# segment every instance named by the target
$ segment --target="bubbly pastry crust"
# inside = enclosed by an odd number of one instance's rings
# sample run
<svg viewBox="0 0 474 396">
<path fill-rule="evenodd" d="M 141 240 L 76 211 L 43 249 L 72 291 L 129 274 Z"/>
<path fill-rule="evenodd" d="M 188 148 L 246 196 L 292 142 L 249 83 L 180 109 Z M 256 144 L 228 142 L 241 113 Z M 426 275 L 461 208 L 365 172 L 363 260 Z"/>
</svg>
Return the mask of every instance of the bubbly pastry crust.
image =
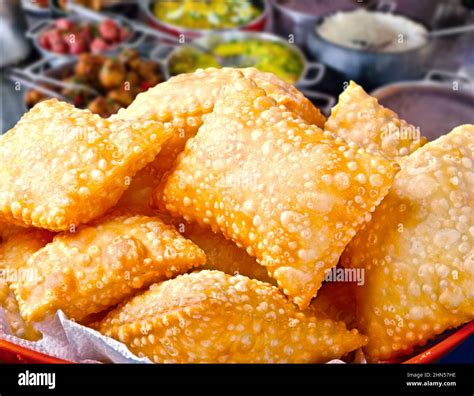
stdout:
<svg viewBox="0 0 474 396">
<path fill-rule="evenodd" d="M 0 279 L 0 306 L 4 311 L 7 322 L 13 335 L 17 337 L 32 341 L 35 341 L 41 338 L 41 333 L 34 328 L 32 324 L 27 324 L 21 316 L 18 303 L 13 293 L 10 289 L 8 283 Z M 4 332 L 8 331 L 0 326 L 0 330 Z"/>
<path fill-rule="evenodd" d="M 331 114 L 323 128 L 328 131 L 342 138 L 348 142 L 355 143 L 362 147 L 396 160 L 413 152 L 426 143 L 427 139 L 421 136 L 419 129 L 403 120 L 393 111 L 382 106 L 378 103 L 377 99 L 367 94 L 362 87 L 351 81 L 349 85 L 342 93 L 336 106 L 332 109 Z"/>
<path fill-rule="evenodd" d="M 474 318 L 474 125 L 464 125 L 455 129 L 450 133 L 424 146 L 401 162 L 401 169 L 390 192 L 375 212 L 371 221 L 356 236 L 343 254 L 342 264 L 347 267 L 365 268 L 365 286 L 356 288 L 358 329 L 369 336 L 369 342 L 365 350 L 372 360 L 388 360 L 410 352 L 415 346 L 424 344 L 434 336 Z"/>
<path fill-rule="evenodd" d="M 80 110 L 69 104 L 52 99 L 40 103 L 23 116 L 16 126 L 0 138 L 0 205 L 0 221 L 26 226 L 30 225 L 55 231 L 66 230 L 89 221 L 101 215 L 116 203 L 127 186 L 127 181 L 156 156 L 164 142 L 173 134 L 172 126 L 150 121 L 137 123 L 105 120 L 85 110 Z"/>
<path fill-rule="evenodd" d="M 294 112 L 310 124 L 315 124 L 322 128 L 326 120 L 319 110 L 293 86 L 289 84 L 270 73 L 262 72 L 254 68 L 235 69 L 229 68 L 209 68 L 191 73 L 178 75 L 158 85 L 139 95 L 128 108 L 120 110 L 117 115 L 112 116 L 111 119 L 143 120 L 154 120 L 172 123 L 176 128 L 175 134 L 166 142 L 154 161 L 137 174 L 133 179 L 129 189 L 119 201 L 118 208 L 130 207 L 143 213 L 153 213 L 149 204 L 152 190 L 157 186 L 163 174 L 171 168 L 176 158 L 184 149 L 187 140 L 195 135 L 202 124 L 206 115 L 212 112 L 216 101 L 219 97 L 223 88 L 244 75 L 251 78 L 281 105 Z M 131 196 L 136 191 L 136 197 Z M 160 204 L 155 202 L 155 207 Z"/>
<path fill-rule="evenodd" d="M 366 344 L 366 338 L 354 330 L 348 332 L 343 323 L 319 318 L 308 311 L 301 312 L 279 292 L 276 287 L 240 275 L 231 276 L 219 271 L 202 270 L 154 285 L 146 292 L 123 304 L 107 315 L 97 326 L 102 333 L 117 339 L 126 344 L 132 352 L 158 363 L 191 363 L 195 362 L 218 363 L 303 363 L 324 362 L 341 356 Z"/>
<path fill-rule="evenodd" d="M 195 138 L 189 141 L 183 154 L 163 185 L 155 192 L 155 200 L 164 202 L 166 208 L 172 215 L 181 216 L 187 221 L 211 227 L 214 232 L 220 232 L 246 250 L 267 268 L 269 275 L 277 280 L 279 287 L 302 309 L 306 308 L 319 289 L 326 270 L 336 265 L 342 250 L 364 222 L 370 219 L 370 214 L 386 194 L 399 167 L 379 155 L 372 155 L 354 145 L 350 145 L 313 125 L 309 125 L 291 112 L 280 106 L 250 79 L 242 78 L 227 88 Z"/>
<path fill-rule="evenodd" d="M 13 334 L 18 337 L 30 340 L 36 340 L 40 338 L 41 334 L 34 327 L 31 323 L 26 323 L 20 313 L 19 305 L 13 293 L 9 287 L 9 277 L 30 276 L 35 276 L 35 273 L 23 273 L 21 272 L 30 256 L 51 241 L 54 235 L 48 231 L 44 230 L 33 230 L 20 231 L 14 235 L 10 236 L 6 242 L 0 245 L 0 272 L 4 272 L 7 276 L 0 276 L 0 307 L 4 309 L 7 321 Z"/>
<path fill-rule="evenodd" d="M 12 287 L 17 297 L 23 317 L 29 321 L 36 321 L 61 309 L 68 317 L 79 321 L 89 315 L 99 312 L 120 302 L 142 288 L 161 280 L 173 277 L 205 263 L 205 256 L 201 249 L 181 236 L 173 227 L 165 225 L 161 220 L 155 217 L 137 216 L 130 217 L 122 216 L 115 217 L 111 216 L 90 225 L 81 227 L 74 233 L 64 233 L 56 235 L 51 243 L 31 256 L 25 266 L 39 273 L 36 279 L 13 282 Z"/>
</svg>

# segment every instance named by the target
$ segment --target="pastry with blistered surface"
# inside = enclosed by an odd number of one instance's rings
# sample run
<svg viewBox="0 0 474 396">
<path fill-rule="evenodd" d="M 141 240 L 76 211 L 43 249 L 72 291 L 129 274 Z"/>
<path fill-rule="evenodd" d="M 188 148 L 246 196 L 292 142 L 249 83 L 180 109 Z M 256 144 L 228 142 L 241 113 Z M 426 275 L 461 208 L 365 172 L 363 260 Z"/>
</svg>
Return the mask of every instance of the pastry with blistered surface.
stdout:
<svg viewBox="0 0 474 396">
<path fill-rule="evenodd" d="M 127 186 L 126 181 L 152 160 L 160 150 L 161 145 L 173 134 L 173 127 L 152 121 L 136 123 L 105 120 L 85 110 L 76 109 L 72 105 L 52 99 L 40 103 L 23 116 L 16 126 L 0 138 L 0 221 L 11 222 L 20 225 L 31 225 L 56 231 L 65 230 L 98 217 L 115 204 Z"/>
<path fill-rule="evenodd" d="M 9 237 L 8 241 L 0 245 L 0 272 L 7 274 L 12 274 L 5 277 L 0 277 L 0 307 L 3 308 L 8 323 L 12 332 L 15 336 L 31 340 L 36 340 L 40 338 L 40 333 L 34 328 L 32 324 L 27 324 L 20 315 L 20 311 L 17 300 L 9 287 L 8 280 L 9 277 L 31 277 L 36 276 L 36 272 L 21 272 L 31 255 L 43 247 L 52 240 L 54 234 L 44 230 L 25 230 Z"/>
<path fill-rule="evenodd" d="M 281 107 L 251 80 L 243 78 L 228 86 L 194 139 L 190 140 L 175 167 L 155 193 L 156 201 L 162 201 L 170 213 L 222 233 L 257 259 L 260 264 L 265 266 L 270 276 L 277 280 L 279 287 L 302 309 L 307 307 L 321 285 L 326 270 L 336 265 L 343 249 L 387 193 L 399 166 L 380 156 L 370 154 L 355 145 L 350 145 L 313 125 L 309 125 L 293 113 Z"/>
<path fill-rule="evenodd" d="M 64 233 L 56 235 L 52 242 L 31 256 L 27 263 L 26 267 L 36 271 L 40 276 L 32 280 L 13 282 L 12 287 L 19 302 L 22 315 L 27 321 L 37 321 L 61 309 L 68 317 L 79 321 L 89 315 L 103 310 L 116 304 L 152 283 L 175 276 L 205 263 L 205 256 L 201 249 L 181 236 L 173 227 L 165 225 L 161 220 L 155 217 L 138 216 L 128 217 L 124 216 L 114 217 L 110 216 L 98 221 L 94 224 L 80 227 L 75 233 Z"/>
<path fill-rule="evenodd" d="M 396 113 L 380 105 L 376 99 L 365 92 L 362 87 L 351 81 L 349 85 L 340 96 L 337 105 L 332 109 L 331 114 L 325 125 L 326 130 L 344 139 L 348 142 L 356 143 L 360 146 L 381 154 L 391 159 L 398 159 L 413 152 L 425 144 L 427 140 L 421 134 L 418 128 L 399 118 Z"/>
<path fill-rule="evenodd" d="M 17 337 L 33 341 L 37 340 L 41 338 L 41 333 L 34 328 L 32 324 L 27 324 L 21 316 L 18 304 L 13 292 L 11 291 L 7 282 L 1 279 L 0 280 L 0 308 L 2 308 L 6 318 L 6 320 L 10 328 L 11 333 Z M 4 332 L 8 332 L 8 329 L 3 329 L 0 325 L 0 331 Z"/>
<path fill-rule="evenodd" d="M 365 283 L 363 287 L 356 287 L 358 329 L 369 336 L 369 342 L 365 350 L 371 360 L 388 360 L 411 352 L 413 347 L 424 344 L 434 336 L 474 318 L 474 125 L 465 125 L 455 129 L 450 133 L 424 146 L 401 162 L 402 169 L 397 176 L 390 192 L 375 212 L 371 221 L 356 236 L 343 254 L 342 264 L 347 267 L 365 268 Z"/>
<path fill-rule="evenodd" d="M 171 123 L 178 129 L 165 145 L 154 161 L 135 177 L 130 188 L 135 191 L 140 187 L 143 195 L 148 189 L 142 188 L 144 180 L 149 180 L 150 187 L 156 187 L 147 176 L 153 173 L 158 181 L 164 172 L 171 168 L 175 159 L 183 150 L 188 139 L 196 134 L 206 115 L 212 112 L 215 103 L 221 92 L 222 88 L 245 75 L 251 78 L 281 105 L 293 111 L 309 123 L 323 127 L 325 118 L 317 108 L 294 87 L 270 73 L 261 72 L 254 68 L 237 69 L 227 68 L 218 69 L 211 68 L 191 73 L 178 75 L 158 85 L 139 95 L 129 107 L 121 110 L 111 118 L 135 120 L 145 119 Z M 142 208 L 149 210 L 148 203 L 144 196 Z M 128 204 L 129 194 L 119 204 Z"/>
<path fill-rule="evenodd" d="M 103 334 L 117 339 L 126 344 L 132 352 L 158 363 L 191 363 L 195 362 L 216 363 L 301 363 L 324 362 L 341 357 L 365 344 L 367 339 L 355 330 L 348 331 L 343 323 L 319 318 L 308 311 L 301 312 L 274 286 L 239 275 L 231 276 L 219 271 L 204 270 L 153 285 L 150 290 L 113 310 L 97 327 Z"/>
</svg>

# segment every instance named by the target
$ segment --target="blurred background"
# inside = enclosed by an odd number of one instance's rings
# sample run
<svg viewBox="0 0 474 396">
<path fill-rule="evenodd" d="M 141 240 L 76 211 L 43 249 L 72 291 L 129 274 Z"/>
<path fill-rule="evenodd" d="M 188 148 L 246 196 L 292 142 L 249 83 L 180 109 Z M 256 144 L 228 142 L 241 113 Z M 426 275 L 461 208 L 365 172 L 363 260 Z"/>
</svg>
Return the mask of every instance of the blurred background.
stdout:
<svg viewBox="0 0 474 396">
<path fill-rule="evenodd" d="M 328 113 L 349 80 L 353 79 L 412 124 L 417 125 L 426 136 L 434 138 L 460 124 L 474 121 L 474 0 L 134 0 L 0 0 L 1 131 L 5 132 L 15 124 L 24 112 L 45 98 L 56 97 L 106 117 L 127 106 L 137 94 L 175 75 L 211 66 L 253 66 L 273 73 L 296 86 L 322 110 Z"/>
</svg>

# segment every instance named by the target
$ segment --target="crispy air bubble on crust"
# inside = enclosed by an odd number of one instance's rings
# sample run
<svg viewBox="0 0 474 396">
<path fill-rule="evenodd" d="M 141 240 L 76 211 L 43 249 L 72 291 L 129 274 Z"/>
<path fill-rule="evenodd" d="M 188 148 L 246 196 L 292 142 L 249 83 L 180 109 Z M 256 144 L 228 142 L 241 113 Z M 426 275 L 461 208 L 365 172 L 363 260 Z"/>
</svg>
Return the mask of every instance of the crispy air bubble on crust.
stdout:
<svg viewBox="0 0 474 396">
<path fill-rule="evenodd" d="M 326 270 L 336 265 L 342 250 L 386 194 L 398 169 L 398 165 L 376 155 L 371 155 L 359 148 L 307 124 L 301 119 L 281 107 L 251 80 L 243 78 L 227 88 L 195 138 L 190 141 L 167 180 L 155 193 L 157 201 L 163 200 L 167 210 L 175 216 L 182 216 L 187 222 L 197 222 L 203 226 L 210 226 L 243 247 L 263 265 L 285 293 L 302 309 L 306 308 L 319 289 Z"/>
<path fill-rule="evenodd" d="M 61 309 L 68 317 L 79 321 L 89 315 L 101 311 L 118 303 L 140 289 L 160 280 L 166 279 L 187 271 L 192 268 L 204 264 L 205 256 L 202 250 L 184 238 L 172 227 L 166 225 L 156 217 L 137 216 L 131 217 L 108 217 L 95 224 L 81 227 L 74 233 L 65 233 L 57 235 L 52 242 L 34 254 L 28 261 L 26 267 L 37 272 L 40 276 L 35 279 L 11 283 L 20 304 L 22 316 L 29 321 L 36 321 Z"/>
<path fill-rule="evenodd" d="M 189 137 L 194 136 L 203 121 L 203 116 L 211 113 L 223 87 L 244 76 L 252 79 L 280 104 L 285 106 L 296 113 L 307 122 L 322 127 L 324 126 L 325 118 L 315 106 L 300 92 L 293 86 L 287 83 L 270 73 L 262 72 L 254 68 L 235 69 L 231 68 L 209 68 L 204 70 L 201 69 L 193 73 L 182 74 L 174 77 L 163 83 L 159 84 L 145 92 L 138 95 L 129 107 L 120 110 L 113 118 L 135 120 L 142 119 L 173 123 L 182 128 L 183 136 Z"/>
<path fill-rule="evenodd" d="M 5 271 L 6 274 L 11 273 L 11 276 L 35 276 L 35 272 L 29 273 L 21 273 L 22 269 L 31 255 L 43 247 L 52 240 L 54 234 L 44 230 L 30 230 L 17 233 L 9 238 L 8 241 L 0 245 L 0 272 Z M 36 340 L 40 338 L 40 333 L 30 324 L 25 323 L 20 314 L 18 303 L 13 293 L 10 289 L 7 280 L 2 276 L 0 279 L 0 307 L 4 309 L 7 320 L 14 335 L 30 340 Z"/>
<path fill-rule="evenodd" d="M 373 215 L 373 219 L 357 235 L 345 251 L 342 260 L 344 266 L 365 268 L 365 286 L 356 288 L 358 328 L 370 337 L 366 352 L 372 360 L 387 360 L 410 352 L 414 346 L 425 344 L 428 340 L 447 329 L 455 327 L 474 318 L 474 146 L 474 125 L 465 125 L 455 129 L 449 134 L 421 148 L 401 162 L 402 169 L 398 175 L 390 192 Z"/>
<path fill-rule="evenodd" d="M 349 85 L 340 96 L 337 105 L 332 109 L 331 114 L 325 125 L 325 129 L 349 142 L 355 143 L 362 147 L 381 154 L 390 159 L 398 159 L 411 153 L 426 143 L 426 139 L 420 135 L 419 129 L 405 121 L 400 119 L 396 113 L 380 105 L 376 98 L 372 97 L 365 92 L 362 87 L 351 81 Z"/>
<path fill-rule="evenodd" d="M 348 331 L 342 322 L 337 323 L 327 319 L 320 319 L 308 311 L 302 312 L 284 297 L 276 287 L 240 275 L 231 276 L 219 271 L 204 271 L 184 275 L 152 286 L 150 290 L 115 309 L 97 327 L 104 334 L 117 339 L 126 344 L 133 353 L 150 358 L 153 362 L 177 363 L 206 362 L 210 363 L 323 362 L 339 357 L 366 344 L 366 339 L 355 330 Z"/>
<path fill-rule="evenodd" d="M 216 101 L 221 93 L 222 88 L 245 75 L 255 80 L 257 84 L 266 90 L 268 95 L 274 98 L 279 105 L 283 105 L 297 114 L 311 124 L 315 124 L 322 128 L 326 119 L 315 106 L 300 92 L 294 87 L 270 73 L 265 73 L 253 68 L 238 69 L 224 68 L 220 69 L 211 68 L 204 70 L 199 70 L 194 73 L 178 75 L 165 82 L 158 85 L 139 95 L 128 108 L 120 110 L 118 114 L 110 118 L 133 120 L 145 119 L 171 123 L 178 129 L 165 145 L 154 161 L 136 176 L 132 181 L 131 190 L 139 190 L 143 198 L 141 208 L 146 211 L 150 210 L 144 194 L 149 190 L 142 183 L 148 180 L 151 188 L 156 187 L 148 176 L 155 173 L 157 181 L 164 172 L 170 169 L 179 153 L 183 151 L 187 140 L 195 135 L 202 124 L 206 115 L 212 112 Z M 119 202 L 119 206 L 125 206 L 130 204 L 129 195 L 127 195 Z"/>
<path fill-rule="evenodd" d="M 76 109 L 72 105 L 52 99 L 40 103 L 23 116 L 14 128 L 0 138 L 0 181 L 0 220 L 21 225 L 31 225 L 56 231 L 69 229 L 73 225 L 85 223 L 101 215 L 116 203 L 127 186 L 127 181 L 156 156 L 161 146 L 172 134 L 172 127 L 150 121 L 136 123 L 105 120 L 85 110 Z"/>
</svg>

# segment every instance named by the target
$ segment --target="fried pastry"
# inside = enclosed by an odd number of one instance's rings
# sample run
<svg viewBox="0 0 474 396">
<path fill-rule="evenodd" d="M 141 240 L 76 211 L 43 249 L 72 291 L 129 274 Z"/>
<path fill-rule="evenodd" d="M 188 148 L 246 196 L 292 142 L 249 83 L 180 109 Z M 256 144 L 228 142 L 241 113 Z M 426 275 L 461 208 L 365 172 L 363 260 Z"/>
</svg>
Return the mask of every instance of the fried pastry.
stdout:
<svg viewBox="0 0 474 396">
<path fill-rule="evenodd" d="M 157 188 L 161 180 L 162 171 L 156 167 L 154 161 L 140 171 L 129 181 L 130 183 L 129 187 L 125 191 L 113 209 L 115 213 L 119 211 L 127 213 L 140 214 L 151 216 L 157 215 L 157 210 L 150 205 L 153 191 Z M 166 213 L 160 213 L 160 217 Z"/>
<path fill-rule="evenodd" d="M 183 230 L 182 234 L 193 242 L 205 252 L 207 259 L 206 264 L 201 268 L 211 270 L 218 270 L 231 275 L 238 274 L 246 276 L 250 278 L 273 284 L 276 283 L 273 279 L 269 277 L 265 268 L 257 263 L 256 259 L 248 254 L 244 249 L 240 248 L 233 242 L 224 238 L 223 234 L 217 234 L 206 228 L 202 227 L 197 224 L 186 224 L 182 223 Z"/>
<path fill-rule="evenodd" d="M 8 283 L 0 278 L 0 308 L 2 308 L 11 331 L 14 336 L 33 341 L 35 341 L 41 338 L 41 333 L 34 328 L 32 324 L 27 324 L 23 319 L 20 313 L 18 303 L 14 295 L 10 290 Z"/>
<path fill-rule="evenodd" d="M 332 109 L 331 114 L 325 125 L 325 129 L 349 142 L 355 143 L 385 156 L 390 159 L 397 159 L 413 152 L 426 143 L 426 139 L 420 133 L 418 128 L 399 118 L 396 113 L 380 105 L 376 98 L 372 97 L 365 92 L 362 87 L 351 81 L 349 85 L 340 96 L 337 105 Z"/>
<path fill-rule="evenodd" d="M 29 228 L 22 227 L 4 222 L 0 221 L 0 242 L 5 241 L 11 236 L 19 232 L 22 232 L 27 230 Z"/>
<path fill-rule="evenodd" d="M 401 162 L 402 169 L 397 176 L 390 192 L 375 212 L 371 221 L 356 236 L 343 254 L 342 264 L 347 267 L 365 268 L 365 285 L 356 288 L 358 329 L 369 336 L 369 342 L 365 350 L 372 361 L 387 360 L 412 352 L 413 347 L 424 344 L 434 336 L 474 318 L 474 125 L 465 125 L 455 129 L 450 133 L 424 146 Z"/>
<path fill-rule="evenodd" d="M 189 363 L 196 362 L 217 363 L 324 362 L 341 356 L 366 344 L 366 338 L 354 330 L 348 332 L 343 323 L 319 318 L 308 311 L 302 312 L 284 297 L 274 286 L 239 275 L 231 276 L 219 271 L 202 270 L 154 285 L 149 290 L 113 310 L 97 327 L 103 334 L 117 339 L 126 344 L 132 352 L 158 363 Z"/>
<path fill-rule="evenodd" d="M 309 123 L 323 127 L 325 118 L 317 108 L 294 87 L 270 73 L 261 72 L 254 68 L 237 69 L 227 68 L 218 69 L 211 68 L 193 73 L 178 75 L 165 82 L 158 85 L 139 95 L 130 106 L 120 111 L 110 119 L 116 118 L 133 120 L 146 119 L 172 123 L 177 128 L 176 132 L 165 145 L 154 161 L 135 177 L 130 188 L 133 192 L 140 188 L 140 194 L 144 197 L 141 206 L 145 211 L 149 209 L 148 203 L 143 194 L 149 190 L 142 182 L 147 181 L 150 188 L 156 187 L 153 180 L 147 176 L 153 173 L 158 181 L 162 174 L 171 168 L 175 159 L 183 150 L 188 139 L 196 134 L 206 115 L 212 112 L 215 102 L 219 96 L 222 88 L 244 75 L 250 77 L 281 105 L 295 112 Z M 127 205 L 129 196 L 127 194 L 118 205 Z"/>
<path fill-rule="evenodd" d="M 131 105 L 121 110 L 111 118 L 135 120 L 148 119 L 164 122 L 172 122 L 183 129 L 182 132 L 190 137 L 195 135 L 203 121 L 203 116 L 212 112 L 214 105 L 220 94 L 221 89 L 244 75 L 253 80 L 281 105 L 294 112 L 311 124 L 323 127 L 326 120 L 319 110 L 293 86 L 287 83 L 270 73 L 262 72 L 254 68 L 235 69 L 231 68 L 209 68 L 204 70 L 201 69 L 193 73 L 180 74 L 138 95 Z"/>
<path fill-rule="evenodd" d="M 27 230 L 29 231 L 19 232 L 9 237 L 8 241 L 0 245 L 0 273 L 5 274 L 5 277 L 0 276 L 0 307 L 4 309 L 7 321 L 14 335 L 30 340 L 36 340 L 40 338 L 40 333 L 30 324 L 25 323 L 20 314 L 18 303 L 12 291 L 10 291 L 8 282 L 21 277 L 32 277 L 36 276 L 36 272 L 21 272 L 27 261 L 31 255 L 43 247 L 52 240 L 54 234 L 44 230 Z"/>
<path fill-rule="evenodd" d="M 250 80 L 243 78 L 227 88 L 195 138 L 189 141 L 183 154 L 163 185 L 155 193 L 158 201 L 162 200 L 170 213 L 203 226 L 211 226 L 214 232 L 220 232 L 246 250 L 267 268 L 269 275 L 277 281 L 280 288 L 302 309 L 307 307 L 321 285 L 325 271 L 336 265 L 342 250 L 386 194 L 399 167 L 379 155 L 372 155 L 354 145 L 350 145 L 313 125 L 309 125 L 292 113 L 277 105 L 275 100 L 268 96 Z"/>
<path fill-rule="evenodd" d="M 38 272 L 38 279 L 13 282 L 12 287 L 17 297 L 23 317 L 29 321 L 36 321 L 61 309 L 70 318 L 79 321 L 89 315 L 103 310 L 116 304 L 154 282 L 173 277 L 205 262 L 205 256 L 201 249 L 181 236 L 173 227 L 165 225 L 161 220 L 155 217 L 137 216 L 129 217 L 123 216 L 111 217 L 102 219 L 94 224 L 80 227 L 73 233 L 66 232 L 55 236 L 52 242 L 31 256 L 27 263 L 27 267 Z"/>
<path fill-rule="evenodd" d="M 23 116 L 14 128 L 0 138 L 0 161 L 3 165 L 0 170 L 0 220 L 26 226 L 30 225 L 55 231 L 66 230 L 100 216 L 117 202 L 120 196 L 127 187 L 127 181 L 156 156 L 161 146 L 173 133 L 173 127 L 152 121 L 136 123 L 105 120 L 85 110 L 76 109 L 72 105 L 52 99 L 40 103 Z"/>
<path fill-rule="evenodd" d="M 7 241 L 0 245 L 0 269 L 6 268 L 16 270 L 23 268 L 31 255 L 43 247 L 52 240 L 55 234 L 46 230 L 31 228 L 33 229 L 25 229 L 24 231 L 18 232 L 8 238 Z"/>
</svg>

